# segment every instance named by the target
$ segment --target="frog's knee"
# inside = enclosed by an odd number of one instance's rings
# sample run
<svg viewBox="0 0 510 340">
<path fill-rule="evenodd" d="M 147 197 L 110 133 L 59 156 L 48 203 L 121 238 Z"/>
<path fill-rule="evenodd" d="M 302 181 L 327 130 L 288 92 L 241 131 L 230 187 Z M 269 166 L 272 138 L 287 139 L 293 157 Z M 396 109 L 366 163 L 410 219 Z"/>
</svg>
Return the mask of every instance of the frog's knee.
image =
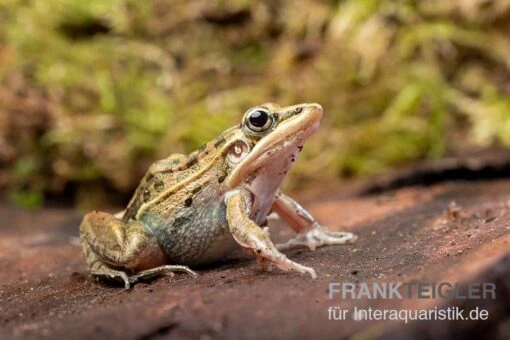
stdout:
<svg viewBox="0 0 510 340">
<path fill-rule="evenodd" d="M 80 226 L 80 229 L 86 228 L 86 227 L 91 225 L 92 224 L 96 224 L 96 221 L 100 220 L 98 216 L 99 213 L 94 211 L 94 212 L 87 213 L 83 218 L 82 222 Z"/>
<path fill-rule="evenodd" d="M 85 215 L 80 226 L 80 233 L 109 233 L 110 231 L 119 232 L 123 229 L 123 222 L 112 215 L 108 213 L 102 212 L 98 212 L 94 211 L 89 213 Z"/>
<path fill-rule="evenodd" d="M 108 213 L 96 211 L 94 211 L 85 215 L 83 221 L 84 223 L 97 225 L 98 224 L 106 224 L 112 221 L 120 221 L 112 215 Z"/>
<path fill-rule="evenodd" d="M 96 212 L 90 212 L 92 213 L 88 213 L 84 216 L 80 225 L 80 234 L 83 238 L 83 235 L 89 232 L 91 225 L 95 223 L 96 217 Z"/>
</svg>

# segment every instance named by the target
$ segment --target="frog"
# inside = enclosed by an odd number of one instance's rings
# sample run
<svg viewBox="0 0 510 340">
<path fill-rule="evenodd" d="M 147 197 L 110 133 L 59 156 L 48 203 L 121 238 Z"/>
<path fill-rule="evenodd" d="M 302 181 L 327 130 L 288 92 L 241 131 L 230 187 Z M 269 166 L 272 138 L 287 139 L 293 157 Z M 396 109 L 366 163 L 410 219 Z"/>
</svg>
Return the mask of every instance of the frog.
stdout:
<svg viewBox="0 0 510 340">
<path fill-rule="evenodd" d="M 229 257 L 236 249 L 240 249 L 256 259 L 262 270 L 269 271 L 276 267 L 284 271 L 294 271 L 317 278 L 315 269 L 290 260 L 284 252 L 299 247 L 307 247 L 313 251 L 318 247 L 353 243 L 357 237 L 353 232 L 331 231 L 322 225 L 296 201 L 281 191 L 280 187 L 304 146 L 305 141 L 318 130 L 323 114 L 322 106 L 316 103 L 305 103 L 283 107 L 273 103 L 266 103 L 246 110 L 240 124 L 226 130 L 216 138 L 188 155 L 173 154 L 152 164 L 140 182 L 125 210 L 116 214 L 98 211 L 92 211 L 85 215 L 80 225 L 80 241 L 88 270 L 93 277 L 119 281 L 127 289 L 137 282 L 164 275 L 171 276 L 181 272 L 195 276 L 199 275 L 191 268 L 221 261 Z M 268 216 L 280 219 L 294 231 L 295 235 L 286 242 L 275 245 L 271 240 L 268 227 Z"/>
</svg>

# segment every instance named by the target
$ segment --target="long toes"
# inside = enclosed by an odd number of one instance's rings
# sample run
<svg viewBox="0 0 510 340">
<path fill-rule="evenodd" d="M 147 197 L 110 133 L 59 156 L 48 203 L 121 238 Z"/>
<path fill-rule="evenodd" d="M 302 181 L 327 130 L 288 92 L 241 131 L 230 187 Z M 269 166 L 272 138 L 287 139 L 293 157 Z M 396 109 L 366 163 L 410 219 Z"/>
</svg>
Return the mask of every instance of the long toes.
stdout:
<svg viewBox="0 0 510 340">
<path fill-rule="evenodd" d="M 266 261 L 270 262 L 275 265 L 282 270 L 286 271 L 293 270 L 303 274 L 308 273 L 314 280 L 317 276 L 313 268 L 302 265 L 287 258 L 285 255 L 282 254 L 279 256 L 265 258 L 261 261 Z"/>
<path fill-rule="evenodd" d="M 194 277 L 198 277 L 198 273 L 197 273 L 189 268 L 189 267 L 184 266 L 178 271 L 184 272 L 188 274 L 189 274 Z"/>
<path fill-rule="evenodd" d="M 310 267 L 303 267 L 307 269 L 304 269 L 304 272 L 310 275 L 312 279 L 316 279 L 317 277 L 316 273 L 314 269 Z"/>
<path fill-rule="evenodd" d="M 319 229 L 315 229 L 310 232 L 310 237 L 309 241 L 314 242 L 319 246 L 322 245 L 329 245 L 350 243 L 354 242 L 357 237 L 353 233 L 347 232 L 333 232 Z"/>
<path fill-rule="evenodd" d="M 317 276 L 314 269 L 313 268 L 304 266 L 299 264 L 292 261 L 292 264 L 291 269 L 293 269 L 301 273 L 305 274 L 305 273 L 310 275 L 312 279 L 318 278 L 317 277 Z"/>
<path fill-rule="evenodd" d="M 332 232 L 327 230 L 323 228 L 318 228 L 312 230 L 307 233 L 298 235 L 294 238 L 290 240 L 285 243 L 277 245 L 277 249 L 281 251 L 287 250 L 303 246 L 307 247 L 313 251 L 317 248 L 322 246 L 333 245 L 337 245 L 353 243 L 357 238 L 355 234 L 348 232 Z"/>
<path fill-rule="evenodd" d="M 330 237 L 335 238 L 346 239 L 351 240 L 353 241 L 357 239 L 357 236 L 354 234 L 350 232 L 338 232 L 326 231 L 325 234 Z"/>
<path fill-rule="evenodd" d="M 159 275 L 163 276 L 174 277 L 175 275 L 174 271 L 172 270 L 161 270 L 161 271 L 153 273 L 144 277 L 146 279 L 151 279 Z"/>
<path fill-rule="evenodd" d="M 325 244 L 341 244 L 345 243 L 352 242 L 356 239 L 355 235 L 348 233 L 343 233 L 345 234 L 337 235 L 331 235 L 329 234 L 319 239 Z"/>
<path fill-rule="evenodd" d="M 131 285 L 131 283 L 135 283 L 137 281 L 131 281 L 131 279 L 127 274 L 123 272 L 118 272 L 120 273 L 112 274 L 108 275 L 112 278 L 123 282 L 126 290 L 130 289 Z"/>
<path fill-rule="evenodd" d="M 126 290 L 130 289 L 132 283 L 137 282 L 135 281 L 131 281 L 131 279 L 126 273 L 119 271 L 102 271 L 100 272 L 93 272 L 92 274 L 97 280 L 101 279 L 104 280 L 109 281 L 113 280 L 119 282 L 123 282 Z"/>
<path fill-rule="evenodd" d="M 292 249 L 298 247 L 308 246 L 308 244 L 309 243 L 294 239 L 291 239 L 285 243 L 279 244 L 276 245 L 276 248 L 280 251 L 284 251 Z"/>
<path fill-rule="evenodd" d="M 181 272 L 186 273 L 194 277 L 198 277 L 198 274 L 194 271 L 189 268 L 190 267 L 184 266 L 174 265 L 170 265 L 166 267 L 166 271 L 172 273 L 172 277 L 175 272 Z"/>
</svg>

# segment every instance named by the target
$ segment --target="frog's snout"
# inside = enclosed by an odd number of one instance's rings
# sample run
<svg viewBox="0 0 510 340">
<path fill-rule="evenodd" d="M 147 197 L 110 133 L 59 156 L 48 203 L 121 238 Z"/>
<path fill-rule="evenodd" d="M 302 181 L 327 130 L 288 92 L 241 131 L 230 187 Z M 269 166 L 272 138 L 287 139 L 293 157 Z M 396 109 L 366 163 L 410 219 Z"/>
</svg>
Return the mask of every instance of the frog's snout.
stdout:
<svg viewBox="0 0 510 340">
<path fill-rule="evenodd" d="M 321 105 L 317 103 L 308 103 L 303 105 L 305 109 L 302 111 L 306 112 L 306 114 L 310 116 L 312 122 L 313 121 L 318 122 L 321 120 L 323 113 L 323 109 Z"/>
<path fill-rule="evenodd" d="M 321 113 L 321 114 L 323 113 L 323 109 L 321 105 L 317 103 L 308 103 L 310 104 L 306 104 L 310 107 L 310 109 Z"/>
</svg>

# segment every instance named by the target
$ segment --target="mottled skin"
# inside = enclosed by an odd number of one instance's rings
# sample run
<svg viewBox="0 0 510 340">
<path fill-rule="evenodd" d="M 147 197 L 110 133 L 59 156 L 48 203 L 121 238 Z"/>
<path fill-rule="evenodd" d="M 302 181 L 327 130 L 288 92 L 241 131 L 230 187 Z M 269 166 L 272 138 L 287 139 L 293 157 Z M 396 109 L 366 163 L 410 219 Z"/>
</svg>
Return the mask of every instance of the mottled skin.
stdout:
<svg viewBox="0 0 510 340">
<path fill-rule="evenodd" d="M 275 104 L 265 104 L 248 111 L 240 125 L 227 130 L 220 136 L 189 155 L 174 155 L 153 164 L 144 177 L 125 211 L 116 215 L 100 212 L 91 212 L 84 217 L 80 227 L 80 237 L 89 270 L 93 275 L 122 280 L 127 288 L 137 280 L 163 274 L 171 275 L 178 270 L 196 275 L 188 266 L 213 262 L 223 259 L 238 247 L 255 256 L 262 267 L 268 270 L 274 265 L 283 270 L 295 270 L 316 277 L 314 270 L 292 261 L 279 251 L 299 246 L 307 246 L 312 250 L 319 246 L 349 243 L 355 240 L 355 234 L 344 232 L 329 232 L 296 202 L 279 191 L 280 185 L 302 148 L 304 141 L 318 128 L 322 115 L 322 108 L 317 104 L 303 104 L 282 108 Z M 259 226 L 266 224 L 266 218 L 272 210 L 297 232 L 297 236 L 285 244 L 276 246 L 271 242 L 267 229 Z"/>
</svg>

